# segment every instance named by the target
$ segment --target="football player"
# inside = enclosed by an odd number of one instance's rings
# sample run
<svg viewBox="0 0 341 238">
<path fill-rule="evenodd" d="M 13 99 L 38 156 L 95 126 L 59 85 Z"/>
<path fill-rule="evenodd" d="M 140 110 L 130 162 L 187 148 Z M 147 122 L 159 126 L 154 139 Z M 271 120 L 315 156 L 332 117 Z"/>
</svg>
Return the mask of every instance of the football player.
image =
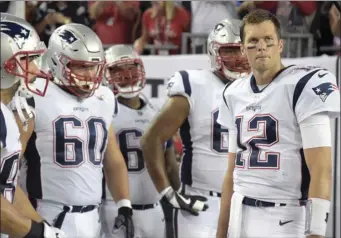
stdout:
<svg viewBox="0 0 341 238">
<path fill-rule="evenodd" d="M 17 110 L 16 114 L 20 114 L 22 121 L 26 123 L 33 115 L 33 111 L 29 109 L 25 97 L 29 97 L 33 93 L 43 96 L 45 92 L 38 89 L 33 84 L 34 78 L 38 76 L 45 79 L 44 89 L 46 89 L 48 75 L 40 71 L 38 58 L 46 51 L 45 44 L 41 42 L 35 30 L 29 23 L 22 19 L 6 13 L 1 13 L 1 69 L 1 82 L 0 133 L 0 146 L 1 150 L 0 169 L 1 212 L 1 237 L 13 236 L 18 237 L 65 237 L 63 232 L 58 229 L 50 227 L 34 209 L 26 196 L 17 184 L 17 180 L 19 169 L 20 158 L 22 154 L 19 129 L 14 115 L 11 111 L 10 102 L 21 104 L 28 110 Z"/>
<path fill-rule="evenodd" d="M 146 98 L 142 96 L 141 91 L 145 85 L 145 72 L 143 63 L 137 53 L 130 46 L 122 45 L 116 45 L 111 47 L 105 52 L 107 65 L 106 70 L 106 80 L 109 85 L 113 89 L 118 101 L 119 112 L 118 116 L 114 118 L 113 122 L 116 130 L 116 136 L 121 151 L 125 159 L 129 175 L 130 185 L 130 191 L 132 199 L 132 207 L 134 211 L 133 219 L 135 227 L 135 233 L 136 237 L 165 237 L 165 222 L 163 210 L 159 202 L 160 196 L 156 190 L 146 168 L 140 145 L 140 140 L 148 126 L 158 111 Z M 179 187 L 178 167 L 175 156 L 175 150 L 170 139 L 165 148 L 165 161 L 169 178 L 173 188 L 178 189 Z M 104 237 L 112 237 L 111 233 L 113 221 L 113 215 L 116 209 L 111 197 L 106 191 L 106 197 L 103 203 L 102 211 L 103 227 Z"/>
<path fill-rule="evenodd" d="M 174 213 L 174 231 L 178 237 L 206 238 L 215 236 L 219 212 L 222 182 L 227 166 L 228 140 L 227 142 L 228 130 L 217 123 L 219 100 L 224 86 L 238 77 L 246 76 L 249 71 L 247 60 L 240 54 L 240 41 L 238 24 L 241 22 L 237 20 L 223 20 L 217 24 L 208 37 L 208 54 L 212 64 L 212 70 L 185 70 L 177 72 L 169 80 L 167 88 L 169 98 L 145 135 L 142 140 L 142 147 L 148 170 L 154 183 L 164 202 L 177 208 Z M 177 192 L 173 190 L 166 175 L 164 167 L 163 143 L 179 130 L 184 147 L 181 165 L 181 191 Z M 206 211 L 201 213 L 197 216 L 200 211 Z"/>
<path fill-rule="evenodd" d="M 238 79 L 225 88 L 219 112 L 218 122 L 230 130 L 229 164 L 224 183 L 217 238 L 225 238 L 228 230 L 228 237 L 325 237 L 330 204 L 332 171 L 331 164 L 331 130 L 330 119 L 337 117 L 340 112 L 340 95 L 335 76 L 327 70 L 317 67 L 297 66 L 293 65 L 286 67 L 281 62 L 281 54 L 283 47 L 279 20 L 269 12 L 264 10 L 255 10 L 246 16 L 240 29 L 242 43 L 241 50 L 247 57 L 253 73 L 248 79 Z"/>
<path fill-rule="evenodd" d="M 57 28 L 50 37 L 46 60 L 53 79 L 48 88 L 45 97 L 34 97 L 30 104 L 35 108 L 37 115 L 33 125 L 29 128 L 33 133 L 28 142 L 25 157 L 27 161 L 27 191 L 38 212 L 49 222 L 56 227 L 60 228 L 70 237 L 99 237 L 100 227 L 98 208 L 101 201 L 102 188 L 103 168 L 107 179 L 109 189 L 117 204 L 118 212 L 115 225 L 117 229 L 123 229 L 126 233 L 126 237 L 132 238 L 134 234 L 132 219 L 132 212 L 129 192 L 128 175 L 124 159 L 116 142 L 114 131 L 111 121 L 118 109 L 112 105 L 116 98 L 110 89 L 101 85 L 105 60 L 103 47 L 99 38 L 91 29 L 84 25 L 71 23 Z M 36 82 L 38 86 L 42 81 L 38 78 Z"/>
</svg>

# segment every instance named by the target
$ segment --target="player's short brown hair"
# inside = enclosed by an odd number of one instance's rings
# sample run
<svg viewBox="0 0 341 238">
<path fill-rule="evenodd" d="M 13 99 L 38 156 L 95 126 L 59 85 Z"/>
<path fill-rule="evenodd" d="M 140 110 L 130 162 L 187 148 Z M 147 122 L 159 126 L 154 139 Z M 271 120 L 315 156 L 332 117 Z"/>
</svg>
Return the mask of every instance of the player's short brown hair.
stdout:
<svg viewBox="0 0 341 238">
<path fill-rule="evenodd" d="M 253 25 L 260 24 L 266 21 L 268 21 L 272 22 L 275 27 L 278 38 L 279 40 L 281 37 L 281 28 L 280 21 L 270 12 L 266 10 L 261 9 L 257 9 L 252 11 L 243 18 L 241 27 L 240 28 L 240 35 L 241 41 L 243 44 L 245 35 L 244 29 L 246 25 Z"/>
</svg>

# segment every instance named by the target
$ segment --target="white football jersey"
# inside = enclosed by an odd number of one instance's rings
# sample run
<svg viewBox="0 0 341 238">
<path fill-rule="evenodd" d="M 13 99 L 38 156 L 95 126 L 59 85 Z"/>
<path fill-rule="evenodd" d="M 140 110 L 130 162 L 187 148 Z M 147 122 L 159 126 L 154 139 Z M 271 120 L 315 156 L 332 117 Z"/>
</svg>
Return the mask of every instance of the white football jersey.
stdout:
<svg viewBox="0 0 341 238">
<path fill-rule="evenodd" d="M 218 122 L 227 127 L 237 129 L 238 135 L 237 142 L 238 146 L 234 174 L 234 190 L 246 196 L 267 201 L 307 199 L 310 177 L 304 157 L 299 123 L 310 116 L 319 113 L 327 113 L 331 119 L 338 116 L 340 112 L 340 96 L 335 77 L 329 72 L 321 68 L 301 66 L 289 66 L 278 73 L 271 83 L 259 90 L 253 76 L 248 79 L 240 79 L 227 86 L 223 95 Z"/>
<path fill-rule="evenodd" d="M 1 102 L 0 117 L 0 146 L 1 150 L 0 171 L 0 186 L 2 195 L 9 201 L 12 203 L 13 202 L 19 169 L 20 162 L 21 146 L 19 129 L 13 114 L 6 105 Z"/>
<path fill-rule="evenodd" d="M 48 200 L 69 205 L 88 205 L 100 203 L 102 192 L 102 177 L 103 179 L 102 166 L 103 157 L 107 146 L 108 132 L 114 115 L 117 110 L 116 106 L 115 98 L 111 90 L 106 87 L 100 86 L 92 97 L 82 100 L 65 91 L 53 83 L 50 83 L 46 93 L 45 97 L 34 96 L 34 102 L 29 103 L 35 108 L 36 114 L 34 132 L 27 146 L 25 153 L 25 158 L 27 161 L 27 182 L 26 184 L 28 193 L 31 198 Z M 36 83 L 41 83 L 38 79 Z"/>
<path fill-rule="evenodd" d="M 228 142 L 228 130 L 217 123 L 218 111 L 222 92 L 225 84 L 216 76 L 211 71 L 205 70 L 189 70 L 176 72 L 169 81 L 167 86 L 168 96 L 181 95 L 187 98 L 190 105 L 190 110 L 188 118 L 186 119 L 180 129 L 180 134 L 183 144 L 183 154 L 181 164 L 181 182 L 192 187 L 215 192 L 221 192 L 222 184 L 227 166 Z"/>
<path fill-rule="evenodd" d="M 140 144 L 140 139 L 149 126 L 157 112 L 157 109 L 149 102 L 141 98 L 144 105 L 139 109 L 133 109 L 126 106 L 124 104 L 118 103 L 119 113 L 113 120 L 113 124 L 116 134 L 117 142 L 118 142 L 123 156 L 126 162 L 129 176 L 131 200 L 132 204 L 137 204 L 139 205 L 156 203 L 160 198 L 159 194 L 156 189 L 145 166 L 145 164 Z M 106 186 L 105 197 L 108 201 L 113 199 L 107 187 Z"/>
</svg>

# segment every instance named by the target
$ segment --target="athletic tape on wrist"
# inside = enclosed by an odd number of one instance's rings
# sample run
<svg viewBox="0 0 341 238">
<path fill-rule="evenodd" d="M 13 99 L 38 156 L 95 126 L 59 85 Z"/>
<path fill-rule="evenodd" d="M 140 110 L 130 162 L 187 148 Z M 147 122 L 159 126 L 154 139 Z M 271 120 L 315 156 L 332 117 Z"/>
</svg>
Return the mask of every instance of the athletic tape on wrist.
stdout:
<svg viewBox="0 0 341 238">
<path fill-rule="evenodd" d="M 326 235 L 326 231 L 329 213 L 330 205 L 330 201 L 324 199 L 316 198 L 310 198 L 307 203 L 306 208 L 306 216 L 305 231 L 305 235 L 315 235 L 324 236 Z"/>
<path fill-rule="evenodd" d="M 119 200 L 116 204 L 116 205 L 118 209 L 122 207 L 127 207 L 132 208 L 131 203 L 131 201 L 127 199 L 123 199 Z"/>
</svg>

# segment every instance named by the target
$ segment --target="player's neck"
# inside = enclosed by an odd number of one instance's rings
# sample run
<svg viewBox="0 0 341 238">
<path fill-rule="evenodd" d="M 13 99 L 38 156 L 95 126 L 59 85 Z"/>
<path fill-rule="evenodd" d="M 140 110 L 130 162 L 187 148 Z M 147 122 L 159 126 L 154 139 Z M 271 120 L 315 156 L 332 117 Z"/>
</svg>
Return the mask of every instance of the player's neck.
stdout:
<svg viewBox="0 0 341 238">
<path fill-rule="evenodd" d="M 8 105 L 12 99 L 16 91 L 12 88 L 7 88 L 9 89 L 1 89 L 1 102 L 5 104 L 6 105 Z"/>
<path fill-rule="evenodd" d="M 257 85 L 266 85 L 270 83 L 278 73 L 280 71 L 286 67 L 281 63 L 277 65 L 277 66 L 265 71 L 260 72 L 256 70 L 253 71 L 253 74 L 255 78 Z"/>
<path fill-rule="evenodd" d="M 122 104 L 123 104 L 130 108 L 135 109 L 139 109 L 141 106 L 141 102 L 139 96 L 129 99 L 121 97 L 118 97 L 118 101 Z"/>
</svg>

